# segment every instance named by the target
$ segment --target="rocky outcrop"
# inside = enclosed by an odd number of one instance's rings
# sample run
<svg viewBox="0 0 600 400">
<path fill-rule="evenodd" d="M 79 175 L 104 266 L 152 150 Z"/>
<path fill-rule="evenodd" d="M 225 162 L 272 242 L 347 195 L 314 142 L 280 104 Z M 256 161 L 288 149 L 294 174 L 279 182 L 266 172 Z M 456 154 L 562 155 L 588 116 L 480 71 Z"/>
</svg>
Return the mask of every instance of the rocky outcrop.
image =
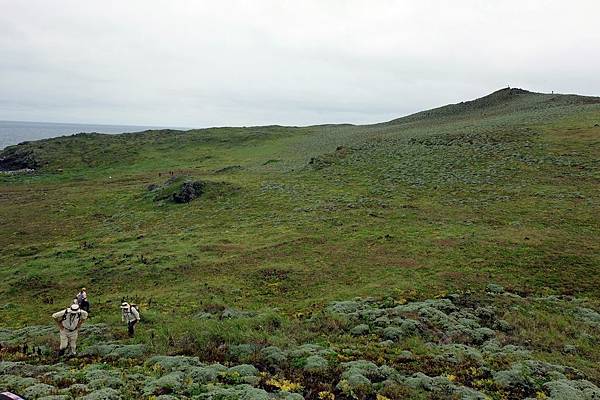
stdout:
<svg viewBox="0 0 600 400">
<path fill-rule="evenodd" d="M 179 204 L 188 203 L 200 197 L 207 197 L 211 198 L 224 196 L 232 194 L 239 189 L 235 186 L 225 182 L 219 182 L 207 181 L 195 179 L 189 176 L 175 176 L 168 179 L 163 185 L 152 184 L 148 185 L 147 189 L 151 194 L 154 201 L 161 202 L 165 201 Z"/>
<path fill-rule="evenodd" d="M 39 166 L 39 163 L 35 156 L 33 150 L 25 146 L 18 145 L 9 147 L 0 152 L 0 171 L 36 170 Z"/>
</svg>

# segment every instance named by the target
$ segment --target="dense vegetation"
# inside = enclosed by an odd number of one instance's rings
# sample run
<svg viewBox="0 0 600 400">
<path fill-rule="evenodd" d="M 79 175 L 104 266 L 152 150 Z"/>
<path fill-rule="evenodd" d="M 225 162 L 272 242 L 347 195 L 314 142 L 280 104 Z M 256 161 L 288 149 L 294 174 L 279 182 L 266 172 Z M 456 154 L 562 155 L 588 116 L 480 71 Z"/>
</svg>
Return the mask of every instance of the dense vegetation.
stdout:
<svg viewBox="0 0 600 400">
<path fill-rule="evenodd" d="M 0 169 L 33 168 L 35 172 L 0 174 L 0 319 L 6 330 L 0 332 L 2 371 L 16 378 L 8 384 L 24 389 L 34 383 L 18 381 L 27 375 L 53 387 L 45 394 L 94 380 L 85 375 L 103 360 L 122 381 L 126 369 L 174 382 L 171 389 L 149 387 L 148 378 L 123 380 L 107 398 L 136 398 L 171 393 L 182 399 L 196 396 L 261 398 L 264 393 L 298 392 L 308 398 L 477 398 L 470 390 L 493 398 L 558 397 L 559 391 L 579 390 L 583 378 L 600 385 L 600 301 L 600 98 L 533 93 L 518 89 L 503 89 L 479 100 L 446 106 L 373 126 L 329 125 L 296 128 L 278 126 L 177 131 L 150 131 L 118 135 L 84 134 L 20 144 L 0 152 Z M 87 355 L 58 365 L 48 346 L 57 344 L 48 316 L 68 304 L 81 286 L 88 287 L 92 304 L 92 323 L 81 347 Z M 136 338 L 126 340 L 118 308 L 123 297 L 141 304 L 143 320 Z M 44 380 L 15 361 L 27 361 L 30 369 L 52 364 L 61 377 Z M 391 321 L 375 321 L 390 309 L 407 304 L 425 304 L 432 309 L 399 310 Z M 148 359 L 151 354 L 192 356 L 179 364 L 155 367 L 174 359 Z M 22 337 L 41 351 L 26 355 L 19 346 Z M 417 371 L 444 382 L 408 381 Z M 369 373 L 352 367 L 352 362 L 374 362 Z M 94 385 L 61 395 L 76 396 L 92 392 Z M 77 376 L 69 376 L 69 367 L 87 365 Z M 363 298 L 347 308 L 334 306 L 357 297 Z M 360 314 L 366 307 L 375 309 L 376 319 Z M 525 384 L 502 379 L 507 376 L 524 376 Z M 259 368 L 238 373 L 238 364 Z M 192 368 L 217 369 L 213 372 L 192 372 Z M 114 346 L 95 351 L 94 344 Z M 194 379 L 200 373 L 210 375 L 210 379 Z M 414 321 L 414 330 L 402 321 Z"/>
</svg>

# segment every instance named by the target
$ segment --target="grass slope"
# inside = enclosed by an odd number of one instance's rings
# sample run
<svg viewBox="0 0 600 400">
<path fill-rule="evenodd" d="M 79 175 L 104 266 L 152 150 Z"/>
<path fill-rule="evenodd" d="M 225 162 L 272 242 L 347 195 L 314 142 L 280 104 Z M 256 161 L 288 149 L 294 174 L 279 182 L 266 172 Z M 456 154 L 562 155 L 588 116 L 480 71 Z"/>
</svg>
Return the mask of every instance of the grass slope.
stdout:
<svg viewBox="0 0 600 400">
<path fill-rule="evenodd" d="M 185 318 L 220 307 L 276 313 L 286 326 L 323 308 L 328 302 L 362 296 L 423 299 L 452 291 L 480 291 L 490 282 L 497 282 L 523 294 L 557 294 L 591 298 L 593 303 L 600 293 L 600 197 L 600 98 L 527 92 L 519 89 L 504 89 L 477 100 L 438 108 L 377 125 L 328 125 L 296 128 L 279 126 L 171 131 L 150 131 L 119 135 L 82 134 L 21 144 L 0 152 L 0 167 L 35 167 L 35 174 L 0 175 L 0 303 L 10 304 L 0 309 L 2 325 L 14 327 L 47 321 L 51 312 L 66 305 L 81 286 L 89 288 L 95 318 L 117 325 L 120 298 L 136 299 L 142 305 L 149 324 L 135 341 L 152 344 L 158 351 L 178 352 L 169 338 L 191 337 L 197 352 L 204 352 L 220 334 L 226 343 L 304 341 L 308 328 L 284 329 L 279 334 L 264 330 L 260 322 L 223 326 Z M 155 200 L 146 187 L 163 184 L 173 175 L 231 184 L 232 190 L 183 204 Z M 568 331 L 545 332 L 516 316 L 532 340 L 556 345 L 540 351 L 551 358 L 561 345 L 552 334 L 568 341 Z M 599 361 L 598 350 L 571 362 L 589 372 L 589 363 Z"/>
</svg>

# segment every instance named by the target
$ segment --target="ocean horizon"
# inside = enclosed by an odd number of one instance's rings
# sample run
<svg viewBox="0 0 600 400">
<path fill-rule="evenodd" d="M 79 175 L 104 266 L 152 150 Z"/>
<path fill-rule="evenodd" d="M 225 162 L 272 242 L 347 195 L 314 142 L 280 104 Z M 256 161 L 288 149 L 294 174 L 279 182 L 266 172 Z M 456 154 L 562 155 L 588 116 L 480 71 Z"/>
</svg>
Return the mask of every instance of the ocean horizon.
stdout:
<svg viewBox="0 0 600 400">
<path fill-rule="evenodd" d="M 88 133 L 92 132 L 108 134 L 117 134 L 129 132 L 136 132 L 151 129 L 189 129 L 187 128 L 180 128 L 155 126 L 133 125 L 86 124 L 74 123 L 39 122 L 29 121 L 12 121 L 0 120 L 0 149 L 23 142 L 71 135 L 84 132 Z"/>
</svg>

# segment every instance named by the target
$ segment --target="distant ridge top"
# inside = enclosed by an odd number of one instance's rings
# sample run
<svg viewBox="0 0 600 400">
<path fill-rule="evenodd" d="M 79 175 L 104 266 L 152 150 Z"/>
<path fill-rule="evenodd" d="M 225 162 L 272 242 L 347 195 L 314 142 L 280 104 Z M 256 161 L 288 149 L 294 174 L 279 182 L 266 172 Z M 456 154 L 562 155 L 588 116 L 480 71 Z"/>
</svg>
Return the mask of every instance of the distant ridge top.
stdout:
<svg viewBox="0 0 600 400">
<path fill-rule="evenodd" d="M 482 117 L 494 115 L 503 115 L 530 110 L 540 110 L 549 108 L 580 105 L 600 104 L 600 97 L 571 94 L 534 92 L 519 88 L 504 87 L 482 97 L 467 101 L 447 105 L 419 112 L 376 125 L 394 125 L 419 121 L 426 121 L 430 122 L 436 119 L 465 118 Z"/>
<path fill-rule="evenodd" d="M 483 97 L 472 100 L 451 104 L 403 117 L 387 122 L 388 124 L 392 124 L 420 120 L 426 118 L 447 116 L 454 116 L 471 111 L 478 111 L 508 103 L 518 98 L 522 98 L 523 96 L 538 95 L 538 93 L 531 92 L 524 89 L 507 87 L 495 91 Z"/>
<path fill-rule="evenodd" d="M 484 99 L 488 98 L 493 98 L 497 100 L 504 98 L 508 98 L 512 96 L 521 95 L 534 94 L 538 94 L 521 88 L 514 88 L 506 87 L 508 88 L 503 88 L 495 91 L 483 97 L 471 101 L 463 102 L 466 103 L 484 100 Z"/>
<path fill-rule="evenodd" d="M 518 94 L 524 94 L 533 93 L 533 92 L 520 88 L 514 88 L 506 87 L 508 88 L 503 88 L 491 93 L 490 95 L 496 94 L 499 93 L 503 93 L 511 95 Z"/>
<path fill-rule="evenodd" d="M 480 98 L 468 101 L 461 102 L 456 104 L 463 104 L 467 105 L 472 109 L 477 109 L 484 108 L 504 102 L 508 100 L 513 100 L 516 96 L 527 95 L 534 95 L 539 94 L 524 89 L 518 88 L 512 88 L 509 87 L 500 89 Z"/>
</svg>

